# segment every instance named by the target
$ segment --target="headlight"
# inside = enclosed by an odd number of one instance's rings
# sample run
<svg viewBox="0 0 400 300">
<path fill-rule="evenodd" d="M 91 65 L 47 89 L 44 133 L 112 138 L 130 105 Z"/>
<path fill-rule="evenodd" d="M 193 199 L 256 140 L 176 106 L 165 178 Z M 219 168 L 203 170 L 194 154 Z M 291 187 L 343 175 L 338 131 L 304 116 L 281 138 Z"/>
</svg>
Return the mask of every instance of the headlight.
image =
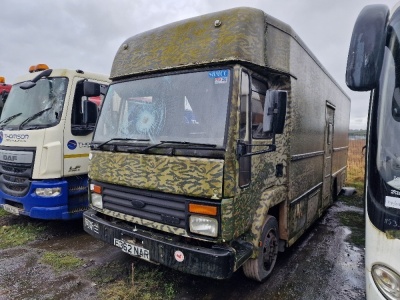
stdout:
<svg viewBox="0 0 400 300">
<path fill-rule="evenodd" d="M 378 288 L 383 295 L 387 298 L 392 300 L 396 300 L 400 299 L 400 276 L 396 273 L 390 269 L 382 265 L 374 265 L 372 268 L 372 276 Z"/>
<path fill-rule="evenodd" d="M 61 187 L 57 187 L 53 188 L 38 188 L 35 190 L 35 194 L 38 196 L 43 197 L 55 197 L 60 195 L 61 193 Z"/>
<path fill-rule="evenodd" d="M 213 237 L 217 237 L 218 233 L 218 222 L 216 219 L 208 217 L 197 215 L 191 215 L 189 219 L 190 232 L 194 233 Z"/>
<path fill-rule="evenodd" d="M 102 195 L 100 194 L 95 193 L 91 193 L 91 204 L 95 207 L 100 208 L 98 209 L 103 209 Z"/>
</svg>

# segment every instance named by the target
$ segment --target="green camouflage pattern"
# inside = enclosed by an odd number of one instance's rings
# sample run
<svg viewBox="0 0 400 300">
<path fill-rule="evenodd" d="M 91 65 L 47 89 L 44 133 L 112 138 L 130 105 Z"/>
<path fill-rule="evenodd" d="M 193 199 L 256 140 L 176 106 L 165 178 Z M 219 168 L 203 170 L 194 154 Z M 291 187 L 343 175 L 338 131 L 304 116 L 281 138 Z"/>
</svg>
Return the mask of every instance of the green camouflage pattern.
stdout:
<svg viewBox="0 0 400 300">
<path fill-rule="evenodd" d="M 101 212 L 102 213 L 106 215 L 137 224 L 145 226 L 154 229 L 181 236 L 188 236 L 186 230 L 172 226 L 140 218 L 118 212 L 112 211 L 108 209 L 100 209 L 96 207 L 91 206 L 91 208 Z"/>
<path fill-rule="evenodd" d="M 217 159 L 192 158 L 188 157 L 176 156 L 151 155 L 134 153 L 120 153 L 96 151 L 92 151 L 92 158 L 89 164 L 89 177 L 94 180 L 136 188 L 158 191 L 167 193 L 197 197 L 204 197 L 212 199 L 222 199 L 222 189 L 224 161 Z"/>
<path fill-rule="evenodd" d="M 228 139 L 228 144 L 225 162 L 224 191 L 224 196 L 230 196 L 235 198 L 223 201 L 227 208 L 222 210 L 222 238 L 229 241 L 240 237 L 241 236 L 255 246 L 254 254 L 256 251 L 261 234 L 260 230 L 266 219 L 270 208 L 281 203 L 287 199 L 287 181 L 288 149 L 287 144 L 289 132 L 285 130 L 283 134 L 276 136 L 276 143 L 277 147 L 276 151 L 252 156 L 251 161 L 252 178 L 250 186 L 242 189 L 238 187 L 239 164 L 236 155 L 236 142 L 239 137 L 239 132 L 240 98 L 238 93 L 238 89 L 234 89 L 231 104 L 231 113 L 229 123 L 236 126 L 229 126 Z M 283 89 L 287 89 L 289 84 L 288 77 L 282 76 L 271 79 L 266 79 L 271 87 Z M 283 164 L 283 177 L 275 177 L 276 164 Z M 239 85 L 240 69 L 235 67 L 234 72 L 234 84 Z M 252 140 L 253 145 L 262 145 L 273 142 L 270 140 Z M 290 128 L 290 109 L 288 108 L 286 116 L 286 120 L 287 128 Z M 265 146 L 257 147 L 253 146 L 254 151 L 265 148 Z M 274 186 L 280 186 L 275 189 Z"/>
<path fill-rule="evenodd" d="M 284 133 L 276 136 L 276 151 L 252 156 L 251 167 L 252 172 L 251 183 L 249 187 L 239 191 L 235 203 L 237 207 L 237 211 L 242 213 L 235 215 L 235 237 L 245 233 L 244 238 L 253 244 L 253 258 L 257 256 L 260 239 L 262 234 L 261 229 L 272 207 L 279 205 L 280 209 L 285 210 L 287 201 L 288 191 L 287 187 L 288 183 L 289 149 L 288 145 L 291 123 L 290 92 L 288 98 L 288 104 L 285 121 L 285 128 Z M 275 77 L 274 80 L 268 78 L 268 85 L 274 89 L 289 90 L 290 82 L 288 77 L 282 76 L 280 77 Z M 252 139 L 252 145 L 262 145 L 273 142 L 270 140 L 258 140 Z M 282 177 L 276 177 L 276 164 L 283 164 L 283 172 Z M 281 224 L 279 229 L 284 231 L 287 227 L 284 220 L 280 220 Z M 260 146 L 253 146 L 253 151 L 261 150 L 266 147 Z M 237 173 L 240 171 L 237 163 Z"/>
<path fill-rule="evenodd" d="M 242 61 L 264 66 L 265 24 L 264 14 L 261 10 L 250 8 L 237 8 L 209 14 L 169 24 L 134 36 L 126 40 L 119 48 L 112 66 L 110 79 L 115 79 L 140 73 L 180 67 L 197 66 L 202 64 L 232 61 Z"/>
<path fill-rule="evenodd" d="M 233 70 L 233 85 L 230 103 L 230 112 L 227 129 L 226 152 L 223 160 L 129 153 L 117 153 L 93 151 L 89 169 L 89 177 L 98 181 L 175 194 L 212 199 L 221 202 L 221 240 L 228 243 L 235 239 L 242 239 L 254 244 L 253 259 L 257 255 L 263 226 L 269 214 L 278 219 L 280 239 L 285 241 L 288 246 L 295 242 L 307 228 L 322 212 L 322 190 L 324 154 L 312 155 L 324 150 L 325 109 L 328 101 L 335 107 L 335 125 L 333 147 L 338 149 L 348 146 L 346 134 L 348 129 L 350 101 L 343 91 L 289 26 L 254 8 L 236 8 L 173 23 L 129 38 L 119 48 L 112 67 L 111 78 L 117 80 L 139 74 L 226 64 L 238 63 Z M 269 90 L 288 90 L 288 98 L 285 128 L 283 134 L 276 135 L 276 151 L 251 156 L 251 184 L 243 189 L 239 187 L 239 163 L 236 157 L 236 145 L 239 135 L 241 65 L 247 67 L 250 74 L 254 70 L 267 81 Z M 179 235 L 188 236 L 185 230 L 128 216 L 104 209 L 105 214 L 132 222 Z M 346 167 L 347 149 L 333 154 L 333 171 L 341 170 Z M 252 139 L 252 145 L 263 145 L 273 141 Z M 282 177 L 275 176 L 278 163 L 284 167 Z M 265 146 L 252 146 L 254 152 L 265 148 Z"/>
</svg>

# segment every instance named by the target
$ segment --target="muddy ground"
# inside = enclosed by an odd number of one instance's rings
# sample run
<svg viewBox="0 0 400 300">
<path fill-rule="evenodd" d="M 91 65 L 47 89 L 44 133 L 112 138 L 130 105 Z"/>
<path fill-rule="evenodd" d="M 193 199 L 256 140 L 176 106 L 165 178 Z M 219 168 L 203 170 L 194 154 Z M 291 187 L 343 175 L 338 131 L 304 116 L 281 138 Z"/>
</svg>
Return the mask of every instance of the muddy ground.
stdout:
<svg viewBox="0 0 400 300">
<path fill-rule="evenodd" d="M 116 282 L 131 282 L 135 284 L 134 280 L 147 272 L 157 273 L 156 279 L 163 288 L 160 299 L 210 300 L 215 299 L 332 299 L 365 299 L 365 285 L 363 265 L 364 261 L 363 234 L 363 222 L 352 222 L 357 219 L 363 220 L 362 209 L 347 205 L 341 200 L 334 204 L 320 220 L 293 246 L 279 256 L 273 276 L 264 283 L 260 284 L 247 279 L 239 269 L 230 280 L 218 281 L 187 275 L 159 266 L 140 261 L 123 253 L 118 249 L 96 240 L 83 231 L 81 221 L 67 222 L 42 222 L 3 213 L 0 217 L 0 230 L 10 226 L 33 226 L 40 227 L 41 231 L 34 240 L 23 245 L 0 249 L 0 300 L 21 299 L 128 299 L 114 292 L 104 297 L 104 290 L 117 291 Z M 78 258 L 78 263 L 72 266 L 62 265 L 58 268 L 43 259 L 49 253 L 61 253 L 67 256 Z M 131 299 L 152 299 L 151 295 L 152 291 L 147 291 L 147 297 L 139 294 Z"/>
</svg>

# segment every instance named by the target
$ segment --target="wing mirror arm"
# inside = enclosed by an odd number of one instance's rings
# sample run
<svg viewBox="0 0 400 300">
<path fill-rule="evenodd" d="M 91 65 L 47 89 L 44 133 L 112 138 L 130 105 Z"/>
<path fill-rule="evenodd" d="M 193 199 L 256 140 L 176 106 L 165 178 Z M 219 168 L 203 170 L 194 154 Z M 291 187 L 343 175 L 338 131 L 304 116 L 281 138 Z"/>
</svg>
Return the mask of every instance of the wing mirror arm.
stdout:
<svg viewBox="0 0 400 300">
<path fill-rule="evenodd" d="M 273 143 L 271 144 L 248 144 L 242 141 L 238 140 L 237 143 L 237 147 L 236 156 L 238 160 L 242 157 L 257 155 L 270 152 L 276 151 L 275 139 L 273 139 Z M 254 147 L 266 147 L 266 148 L 259 151 L 252 152 L 248 152 L 248 150 L 249 146 Z"/>
</svg>

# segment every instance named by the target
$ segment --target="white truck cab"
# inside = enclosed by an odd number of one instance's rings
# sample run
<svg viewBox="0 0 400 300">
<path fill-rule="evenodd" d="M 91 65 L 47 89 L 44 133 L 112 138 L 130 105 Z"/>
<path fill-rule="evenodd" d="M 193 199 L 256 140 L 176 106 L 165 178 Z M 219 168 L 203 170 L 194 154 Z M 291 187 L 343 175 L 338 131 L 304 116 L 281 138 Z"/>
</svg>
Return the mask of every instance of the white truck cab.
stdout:
<svg viewBox="0 0 400 300">
<path fill-rule="evenodd" d="M 87 180 L 89 147 L 97 117 L 99 100 L 105 92 L 109 83 L 108 76 L 90 73 L 79 70 L 55 69 L 50 69 L 45 65 L 41 64 L 30 68 L 30 73 L 18 78 L 7 98 L 0 120 L 0 206 L 9 212 L 41 219 L 66 219 L 80 218 L 88 206 L 87 193 Z"/>
</svg>

